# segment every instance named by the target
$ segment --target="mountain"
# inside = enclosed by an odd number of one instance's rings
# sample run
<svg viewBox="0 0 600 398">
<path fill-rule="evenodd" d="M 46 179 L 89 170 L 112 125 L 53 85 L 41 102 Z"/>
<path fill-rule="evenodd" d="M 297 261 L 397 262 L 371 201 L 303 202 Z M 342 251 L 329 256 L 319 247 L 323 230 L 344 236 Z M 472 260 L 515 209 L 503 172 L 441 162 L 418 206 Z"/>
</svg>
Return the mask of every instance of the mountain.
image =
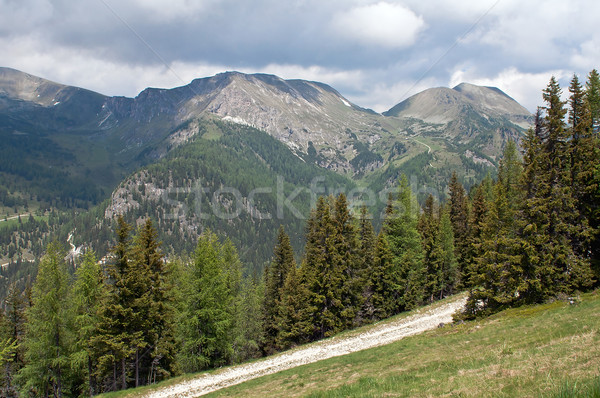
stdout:
<svg viewBox="0 0 600 398">
<path fill-rule="evenodd" d="M 454 88 L 432 88 L 409 98 L 382 115 L 351 103 L 333 88 L 322 83 L 299 80 L 285 80 L 272 75 L 229 72 L 195 80 L 187 85 L 170 89 L 147 88 L 134 98 L 107 96 L 81 88 L 63 85 L 8 68 L 0 68 L 0 207 L 0 213 L 8 216 L 38 211 L 35 221 L 50 224 L 25 238 L 14 223 L 0 225 L 0 260 L 4 263 L 21 255 L 30 258 L 41 253 L 42 245 L 36 239 L 48 239 L 58 232 L 64 241 L 77 228 L 70 243 L 107 239 L 114 214 L 125 214 L 133 222 L 148 213 L 161 222 L 165 233 L 161 238 L 175 251 L 183 248 L 180 243 L 208 227 L 231 237 L 247 259 L 259 263 L 269 257 L 272 235 L 280 222 L 289 227 L 297 248 L 301 246 L 302 223 L 289 213 L 269 220 L 256 214 L 277 214 L 280 199 L 299 192 L 295 204 L 307 212 L 316 193 L 307 191 L 314 185 L 324 194 L 336 189 L 353 190 L 371 205 L 372 214 L 381 214 L 387 191 L 396 185 L 400 173 L 407 174 L 420 199 L 431 193 L 443 199 L 452 170 L 457 170 L 467 188 L 494 170 L 506 139 L 519 139 L 532 115 L 499 89 L 462 84 Z M 224 210 L 239 205 L 243 212 L 234 220 L 211 215 L 208 220 L 197 215 L 197 194 L 192 187 L 209 190 L 211 194 L 225 187 L 240 193 L 235 197 L 222 196 L 207 205 Z M 181 210 L 182 203 L 188 207 L 184 218 L 166 216 Z M 255 187 L 270 192 L 256 196 Z M 65 216 L 75 209 L 82 217 Z M 48 210 L 58 210 L 58 214 L 49 216 Z M 94 237 L 83 235 L 92 230 Z"/>
<path fill-rule="evenodd" d="M 419 134 L 440 137 L 461 146 L 472 146 L 471 151 L 475 149 L 493 159 L 497 158 L 501 148 L 498 144 L 504 142 L 508 139 L 519 141 L 522 131 L 532 125 L 532 117 L 529 111 L 503 92 L 495 87 L 485 87 L 462 83 L 453 88 L 440 87 L 428 89 L 409 98 L 391 108 L 383 115 L 409 121 L 414 120 L 418 122 L 411 124 Z"/>
</svg>

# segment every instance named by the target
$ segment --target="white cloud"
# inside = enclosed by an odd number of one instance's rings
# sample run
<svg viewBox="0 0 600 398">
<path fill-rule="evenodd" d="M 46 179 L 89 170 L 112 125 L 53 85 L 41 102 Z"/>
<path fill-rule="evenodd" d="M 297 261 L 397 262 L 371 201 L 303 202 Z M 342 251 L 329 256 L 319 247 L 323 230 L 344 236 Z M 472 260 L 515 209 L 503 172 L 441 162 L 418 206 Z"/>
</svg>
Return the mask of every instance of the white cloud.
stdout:
<svg viewBox="0 0 600 398">
<path fill-rule="evenodd" d="M 333 16 L 333 27 L 339 34 L 367 45 L 374 45 L 392 48 L 400 48 L 412 45 L 416 41 L 417 35 L 425 28 L 425 23 L 422 17 L 417 15 L 411 10 L 400 4 L 392 4 L 385 2 L 356 7 Z"/>
</svg>

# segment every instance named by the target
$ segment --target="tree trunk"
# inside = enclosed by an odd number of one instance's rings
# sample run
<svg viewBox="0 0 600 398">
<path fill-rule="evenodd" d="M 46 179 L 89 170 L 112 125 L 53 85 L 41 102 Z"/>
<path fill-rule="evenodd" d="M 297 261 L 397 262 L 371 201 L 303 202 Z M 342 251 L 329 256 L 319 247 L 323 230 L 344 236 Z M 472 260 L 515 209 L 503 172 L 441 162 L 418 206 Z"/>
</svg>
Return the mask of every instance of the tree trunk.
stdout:
<svg viewBox="0 0 600 398">
<path fill-rule="evenodd" d="M 139 348 L 136 348 L 135 370 L 135 387 L 138 387 L 139 385 Z"/>
<path fill-rule="evenodd" d="M 122 371 L 122 388 L 123 390 L 127 389 L 126 370 L 126 360 L 124 356 L 121 361 Z"/>
</svg>

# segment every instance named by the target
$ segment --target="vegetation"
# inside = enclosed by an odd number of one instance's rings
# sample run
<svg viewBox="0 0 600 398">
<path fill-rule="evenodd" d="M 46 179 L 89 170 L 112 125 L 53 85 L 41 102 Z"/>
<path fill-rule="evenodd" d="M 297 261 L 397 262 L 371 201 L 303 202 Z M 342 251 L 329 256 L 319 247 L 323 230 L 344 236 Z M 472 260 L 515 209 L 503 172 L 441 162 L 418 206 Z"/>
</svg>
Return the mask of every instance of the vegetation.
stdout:
<svg viewBox="0 0 600 398">
<path fill-rule="evenodd" d="M 535 129 L 531 129 L 523 143 L 524 155 L 520 160 L 515 142 L 507 142 L 495 181 L 487 177 L 468 194 L 455 172 L 449 180 L 449 203 L 438 203 L 429 195 L 422 210 L 406 176 L 401 175 L 396 192 L 390 193 L 381 230 L 377 236 L 365 205 L 355 214 L 345 194 L 319 196 L 306 221 L 295 212 L 310 208 L 313 193 L 300 191 L 291 181 L 309 185 L 320 170 L 300 159 L 289 162 L 289 149 L 258 130 L 215 122 L 211 131 L 202 131 L 187 145 L 174 150 L 163 160 L 134 175 L 124 187 L 127 219 L 112 209 L 116 222 L 97 225 L 93 216 L 77 219 L 87 235 L 101 237 L 108 253 L 100 265 L 94 252 L 88 251 L 81 262 L 66 259 L 63 247 L 49 242 L 35 281 L 22 289 L 16 284 L 10 285 L 4 311 L 0 311 L 0 361 L 5 364 L 1 382 L 4 395 L 63 396 L 90 395 L 152 384 L 183 372 L 193 372 L 236 363 L 328 337 L 439 300 L 465 288 L 468 292 L 467 309 L 457 317 L 472 320 L 514 307 L 540 303 L 592 289 L 599 279 L 597 249 L 600 196 L 600 138 L 595 131 L 593 94 L 596 89 L 593 71 L 585 92 L 575 76 L 572 81 L 569 110 L 561 99 L 561 89 L 553 78 L 544 92 L 545 107 L 537 113 Z M 238 186 L 240 198 L 214 200 L 209 204 L 199 199 L 204 190 L 170 190 L 174 186 L 190 186 L 201 177 L 212 187 Z M 261 279 L 257 263 L 241 261 L 237 247 L 249 252 L 248 241 L 256 248 L 249 258 L 258 259 L 269 244 L 275 223 L 281 224 L 272 258 Z M 305 226 L 305 245 L 298 263 L 285 225 L 297 232 Z M 347 182 L 342 176 L 325 173 L 326 186 Z M 51 236 L 30 215 L 31 233 Z M 253 187 L 274 187 L 261 193 L 261 200 L 251 201 Z M 396 379 L 386 382 L 368 380 L 366 386 L 397 385 Z M 211 224 L 233 237 L 222 239 L 210 230 Z M 289 195 L 286 209 L 280 212 L 280 195 Z M 165 246 L 171 251 L 171 261 L 166 261 Z M 265 217 L 276 207 L 277 217 Z M 159 199 L 148 192 L 165 192 Z M 242 214 L 236 207 L 251 208 Z M 49 219 L 62 217 L 50 212 Z"/>
</svg>

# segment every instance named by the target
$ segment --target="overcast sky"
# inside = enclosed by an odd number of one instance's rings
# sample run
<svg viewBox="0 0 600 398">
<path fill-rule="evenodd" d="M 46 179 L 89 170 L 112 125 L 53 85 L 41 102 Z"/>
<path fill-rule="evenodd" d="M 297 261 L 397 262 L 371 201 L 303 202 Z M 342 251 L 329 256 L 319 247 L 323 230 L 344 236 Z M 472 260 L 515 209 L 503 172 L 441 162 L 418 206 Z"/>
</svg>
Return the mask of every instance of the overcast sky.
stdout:
<svg viewBox="0 0 600 398">
<path fill-rule="evenodd" d="M 565 92 L 574 72 L 583 80 L 591 69 L 600 67 L 600 2 L 596 0 L 383 0 L 42 0 L 0 0 L 0 66 L 7 66 L 62 83 L 84 87 L 109 95 L 134 96 L 148 86 L 169 88 L 189 83 L 192 79 L 230 70 L 271 73 L 287 79 L 296 78 L 320 81 L 329 84 L 354 103 L 381 112 L 425 88 L 440 86 L 452 87 L 461 82 L 497 86 L 532 111 L 541 103 L 541 92 L 552 74 L 561 80 Z"/>
</svg>

